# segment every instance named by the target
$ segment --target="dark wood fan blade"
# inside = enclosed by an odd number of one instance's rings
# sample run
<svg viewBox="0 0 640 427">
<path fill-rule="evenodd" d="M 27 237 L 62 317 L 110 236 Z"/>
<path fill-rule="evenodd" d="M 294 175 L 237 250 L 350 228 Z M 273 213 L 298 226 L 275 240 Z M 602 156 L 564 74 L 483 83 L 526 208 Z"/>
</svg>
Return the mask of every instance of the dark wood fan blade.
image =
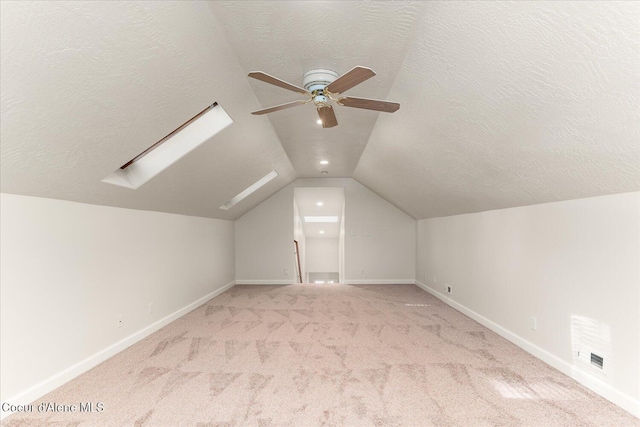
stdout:
<svg viewBox="0 0 640 427">
<path fill-rule="evenodd" d="M 256 115 L 261 115 L 285 109 L 294 107 L 300 105 L 302 105 L 306 103 L 305 101 L 296 101 L 292 102 L 275 106 L 265 109 L 252 112 L 251 114 Z"/>
<path fill-rule="evenodd" d="M 333 110 L 332 106 L 323 106 L 317 108 L 320 120 L 322 121 L 323 128 L 330 128 L 338 125 L 337 119 Z"/>
<path fill-rule="evenodd" d="M 275 77 L 260 71 L 249 72 L 248 76 L 264 82 L 272 84 L 279 87 L 299 93 L 308 94 L 309 92 L 303 88 L 286 82 Z"/>
<path fill-rule="evenodd" d="M 338 104 L 349 107 L 373 110 L 391 113 L 397 111 L 400 107 L 400 103 L 370 99 L 350 97 L 344 97 L 339 99 Z"/>
<path fill-rule="evenodd" d="M 352 69 L 327 86 L 325 90 L 335 94 L 340 94 L 353 87 L 376 75 L 374 71 L 366 67 L 357 66 Z"/>
</svg>

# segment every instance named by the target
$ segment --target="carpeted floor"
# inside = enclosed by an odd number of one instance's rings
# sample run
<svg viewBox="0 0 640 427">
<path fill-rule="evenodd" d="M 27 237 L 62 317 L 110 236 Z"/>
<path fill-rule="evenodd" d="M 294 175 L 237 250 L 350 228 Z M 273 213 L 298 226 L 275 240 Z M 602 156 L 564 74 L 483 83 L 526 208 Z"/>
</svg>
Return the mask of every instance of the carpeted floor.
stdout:
<svg viewBox="0 0 640 427">
<path fill-rule="evenodd" d="M 106 425 L 159 426 L 474 426 L 640 426 L 639 420 L 413 285 L 386 285 L 356 286 L 316 284 L 281 286 L 237 286 L 36 402 L 76 403 L 81 402 L 104 402 L 103 413 L 16 414 L 3 421 L 6 426 L 97 426 Z"/>
</svg>

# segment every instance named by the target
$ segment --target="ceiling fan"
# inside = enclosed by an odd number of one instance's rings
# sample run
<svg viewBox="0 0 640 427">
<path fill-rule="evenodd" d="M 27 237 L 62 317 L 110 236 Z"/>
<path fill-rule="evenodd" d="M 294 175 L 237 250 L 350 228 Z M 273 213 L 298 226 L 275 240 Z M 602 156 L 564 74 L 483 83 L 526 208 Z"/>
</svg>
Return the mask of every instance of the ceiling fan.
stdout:
<svg viewBox="0 0 640 427">
<path fill-rule="evenodd" d="M 252 112 L 255 115 L 261 115 L 313 102 L 316 106 L 321 123 L 324 128 L 331 128 L 338 124 L 333 108 L 329 101 L 333 101 L 342 106 L 392 113 L 399 109 L 399 103 L 371 99 L 351 97 L 339 97 L 340 94 L 374 76 L 375 72 L 368 67 L 357 66 L 341 76 L 334 71 L 323 69 L 311 70 L 303 75 L 303 88 L 286 82 L 263 72 L 259 71 L 250 72 L 248 76 L 285 89 L 300 93 L 308 97 L 308 99 L 295 101 Z"/>
</svg>

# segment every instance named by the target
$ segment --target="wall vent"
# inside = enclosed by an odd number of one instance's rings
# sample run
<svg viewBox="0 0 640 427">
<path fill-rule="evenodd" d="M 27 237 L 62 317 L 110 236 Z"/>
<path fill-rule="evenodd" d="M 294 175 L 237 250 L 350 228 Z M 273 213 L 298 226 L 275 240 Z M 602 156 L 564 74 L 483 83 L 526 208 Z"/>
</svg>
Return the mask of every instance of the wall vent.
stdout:
<svg viewBox="0 0 640 427">
<path fill-rule="evenodd" d="M 597 355 L 593 353 L 592 352 L 590 356 L 591 364 L 593 365 L 599 368 L 599 369 L 603 369 L 604 364 L 603 361 L 604 361 L 603 357 Z"/>
<path fill-rule="evenodd" d="M 615 364 L 615 358 L 611 349 L 611 334 L 609 325 L 603 322 L 583 316 L 577 315 L 572 315 L 571 331 L 572 337 L 572 345 L 573 361 L 576 368 L 583 370 L 588 373 L 599 375 L 612 375 Z M 607 361 L 606 365 L 604 362 L 605 358 Z"/>
</svg>

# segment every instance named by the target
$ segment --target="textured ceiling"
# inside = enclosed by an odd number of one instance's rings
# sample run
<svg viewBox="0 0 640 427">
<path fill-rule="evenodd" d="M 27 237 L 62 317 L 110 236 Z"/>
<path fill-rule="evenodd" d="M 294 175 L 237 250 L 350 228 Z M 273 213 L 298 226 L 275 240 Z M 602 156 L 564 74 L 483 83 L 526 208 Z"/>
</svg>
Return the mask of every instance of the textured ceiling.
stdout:
<svg viewBox="0 0 640 427">
<path fill-rule="evenodd" d="M 245 2 L 48 2 L 1 2 L 1 183 L 3 192 L 233 220 L 298 177 L 320 177 L 319 159 L 329 159 L 329 177 L 352 176 L 415 218 L 423 218 L 640 190 L 640 2 Z M 248 71 L 261 70 L 300 86 L 303 73 L 312 68 L 330 68 L 342 74 L 356 65 L 370 66 L 379 74 L 346 93 L 350 95 L 399 101 L 402 107 L 394 115 L 336 106 L 339 127 L 321 130 L 312 104 L 259 117 L 249 112 L 299 98 L 297 94 L 247 78 Z M 230 114 L 235 123 L 135 191 L 99 182 L 107 175 L 215 100 Z M 217 208 L 274 168 L 281 175 L 228 212 Z"/>
<path fill-rule="evenodd" d="M 361 182 L 414 217 L 427 218 L 638 190 L 640 183 L 640 2 L 556 2 L 430 2 L 389 97 L 402 103 L 399 112 L 391 116 L 380 116 L 354 175 Z"/>
<path fill-rule="evenodd" d="M 3 192 L 69 200 L 89 203 L 227 219 L 234 219 L 296 178 L 295 172 L 270 123 L 254 119 L 248 112 L 261 107 L 207 3 L 153 2 L 44 2 L 2 2 L 1 21 L 1 180 Z M 234 120 L 233 124 L 137 190 L 126 189 L 100 182 L 104 177 L 216 100 Z M 278 171 L 278 177 L 229 211 L 220 211 L 219 206 L 274 169 Z"/>
<path fill-rule="evenodd" d="M 400 68 L 424 5 L 410 2 L 288 2 L 217 1 L 210 3 L 215 15 L 221 24 L 244 72 L 260 70 L 301 87 L 304 73 L 312 69 L 330 69 L 341 75 L 358 65 L 372 68 L 378 75 L 345 93 L 351 96 L 379 99 L 386 99 Z M 307 105 L 252 118 L 256 122 L 271 122 L 299 177 L 321 177 L 320 170 L 328 169 L 330 177 L 349 177 L 353 174 L 379 113 L 373 111 L 334 106 L 339 126 L 325 130 L 315 122 L 318 118 L 314 104 Z M 252 79 L 250 83 L 263 108 L 305 98 L 292 92 Z M 320 159 L 327 159 L 331 162 L 326 168 L 319 165 Z"/>
</svg>

